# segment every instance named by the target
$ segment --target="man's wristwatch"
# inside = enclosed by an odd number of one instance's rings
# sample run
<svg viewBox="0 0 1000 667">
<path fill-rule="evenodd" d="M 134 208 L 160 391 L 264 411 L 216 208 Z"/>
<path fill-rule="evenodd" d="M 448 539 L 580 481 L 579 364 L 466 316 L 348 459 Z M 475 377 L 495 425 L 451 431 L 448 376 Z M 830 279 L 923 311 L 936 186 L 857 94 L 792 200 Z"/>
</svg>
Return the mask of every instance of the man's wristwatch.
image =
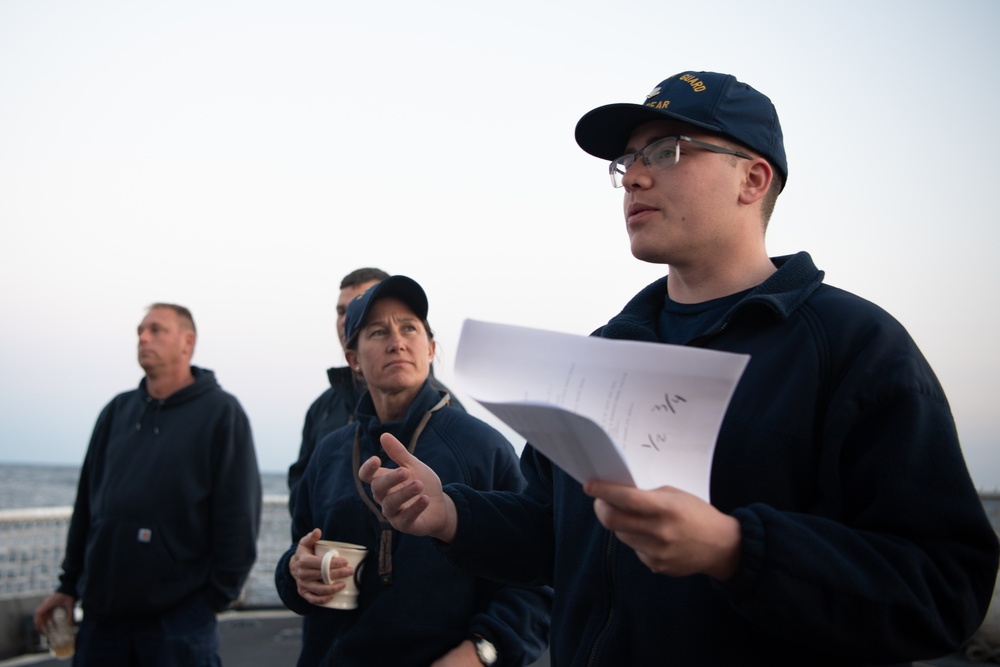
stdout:
<svg viewBox="0 0 1000 667">
<path fill-rule="evenodd" d="M 498 663 L 498 653 L 496 647 L 488 640 L 481 636 L 476 635 L 473 639 L 478 658 L 486 667 L 490 667 Z"/>
</svg>

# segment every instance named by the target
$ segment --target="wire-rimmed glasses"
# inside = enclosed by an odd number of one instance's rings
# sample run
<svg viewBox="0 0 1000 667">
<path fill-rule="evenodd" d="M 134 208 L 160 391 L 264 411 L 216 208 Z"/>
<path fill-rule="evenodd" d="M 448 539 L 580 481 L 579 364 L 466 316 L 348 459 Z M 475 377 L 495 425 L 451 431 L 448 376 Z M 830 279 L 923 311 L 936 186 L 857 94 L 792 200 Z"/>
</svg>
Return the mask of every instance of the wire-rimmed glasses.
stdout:
<svg viewBox="0 0 1000 667">
<path fill-rule="evenodd" d="M 609 173 L 614 187 L 619 188 L 623 186 L 623 179 L 626 172 L 637 160 L 641 159 L 648 168 L 655 170 L 663 170 L 678 164 L 681 152 L 680 148 L 681 142 L 687 142 L 704 149 L 717 153 L 731 155 L 746 159 L 753 159 L 753 157 L 742 152 L 681 135 L 675 135 L 662 138 L 652 142 L 640 150 L 633 153 L 626 154 L 612 161 L 609 166 Z"/>
</svg>

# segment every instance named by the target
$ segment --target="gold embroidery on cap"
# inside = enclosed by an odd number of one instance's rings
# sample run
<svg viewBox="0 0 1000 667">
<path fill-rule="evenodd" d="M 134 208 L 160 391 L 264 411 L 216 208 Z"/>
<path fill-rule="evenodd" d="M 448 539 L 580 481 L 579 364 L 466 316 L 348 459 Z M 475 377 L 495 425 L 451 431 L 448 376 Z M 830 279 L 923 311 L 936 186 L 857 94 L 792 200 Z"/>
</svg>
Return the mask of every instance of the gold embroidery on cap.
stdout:
<svg viewBox="0 0 1000 667">
<path fill-rule="evenodd" d="M 701 92 L 707 89 L 706 88 L 705 84 L 698 78 L 691 74 L 685 74 L 680 77 L 680 80 L 688 82 L 692 89 L 696 92 Z"/>
</svg>

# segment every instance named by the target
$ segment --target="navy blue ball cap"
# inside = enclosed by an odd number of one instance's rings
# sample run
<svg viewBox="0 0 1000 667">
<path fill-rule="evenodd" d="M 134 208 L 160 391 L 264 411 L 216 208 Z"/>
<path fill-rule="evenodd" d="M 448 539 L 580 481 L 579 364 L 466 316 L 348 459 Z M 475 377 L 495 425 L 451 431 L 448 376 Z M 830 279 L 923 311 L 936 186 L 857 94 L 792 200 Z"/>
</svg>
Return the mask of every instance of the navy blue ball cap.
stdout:
<svg viewBox="0 0 1000 667">
<path fill-rule="evenodd" d="M 781 127 L 775 107 L 768 97 L 729 74 L 687 71 L 675 75 L 658 84 L 640 104 L 619 103 L 601 106 L 585 114 L 576 125 L 575 135 L 578 145 L 589 154 L 610 161 L 623 155 L 630 135 L 640 125 L 654 120 L 674 119 L 732 139 L 765 157 L 787 182 L 788 170 Z"/>
<path fill-rule="evenodd" d="M 388 297 L 394 297 L 400 300 L 408 306 L 420 320 L 426 321 L 429 307 L 428 301 L 424 291 L 418 283 L 409 277 L 401 275 L 394 275 L 374 285 L 351 300 L 347 307 L 345 317 L 345 336 L 349 344 L 363 326 L 372 306 L 377 300 Z"/>
</svg>

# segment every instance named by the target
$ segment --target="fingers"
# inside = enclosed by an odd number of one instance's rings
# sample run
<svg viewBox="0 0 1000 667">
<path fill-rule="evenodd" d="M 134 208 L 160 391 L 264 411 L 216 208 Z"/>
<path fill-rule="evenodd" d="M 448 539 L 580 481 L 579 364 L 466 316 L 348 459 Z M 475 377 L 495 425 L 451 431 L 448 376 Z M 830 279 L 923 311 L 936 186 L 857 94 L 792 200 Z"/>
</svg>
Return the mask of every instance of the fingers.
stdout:
<svg viewBox="0 0 1000 667">
<path fill-rule="evenodd" d="M 381 506 L 387 518 L 392 514 L 397 514 L 404 505 L 423 490 L 423 484 L 415 476 L 414 471 L 427 469 L 416 457 L 412 456 L 398 440 L 389 434 L 382 434 L 381 442 L 387 453 L 399 466 L 398 468 L 382 468 L 378 457 L 372 457 L 361 466 L 360 477 L 362 481 L 370 484 L 375 501 Z"/>
<path fill-rule="evenodd" d="M 321 605 L 329 601 L 338 593 L 346 587 L 346 582 L 342 580 L 338 580 L 328 585 L 321 582 L 299 582 L 297 589 L 298 595 L 311 604 Z"/>
<path fill-rule="evenodd" d="M 331 585 L 354 575 L 355 568 L 349 564 L 345 558 L 331 558 L 328 570 Z"/>
<path fill-rule="evenodd" d="M 584 487 L 584 492 L 596 499 L 600 499 L 617 508 L 627 511 L 646 514 L 650 513 L 649 501 L 651 492 L 638 489 L 634 487 L 594 480 L 589 480 Z M 662 487 L 659 491 L 663 491 L 671 487 Z"/>
<path fill-rule="evenodd" d="M 405 471 L 395 471 L 392 476 L 387 476 L 375 482 L 372 487 L 377 501 L 381 504 L 383 515 L 391 521 L 399 515 L 404 513 L 411 512 L 415 513 L 421 511 L 425 507 L 417 507 L 421 500 L 427 501 L 427 497 L 422 497 L 423 485 L 419 480 L 414 479 Z M 380 487 L 377 491 L 376 486 Z"/>
<path fill-rule="evenodd" d="M 383 468 L 380 459 L 376 456 L 371 457 L 362 464 L 359 469 L 359 477 L 362 482 L 371 486 L 374 498 L 377 503 L 382 504 L 384 497 L 390 493 L 396 491 L 397 487 L 411 478 L 409 471 L 410 467 L 420 464 L 419 460 L 408 452 L 404 446 L 394 436 L 384 433 L 380 441 L 392 460 L 398 464 L 398 468 Z"/>
<path fill-rule="evenodd" d="M 383 507 L 383 515 L 398 529 L 404 532 L 410 532 L 414 529 L 414 525 L 421 517 L 422 512 L 430 506 L 430 499 L 420 493 L 420 487 L 418 483 L 414 483 L 413 485 L 388 497 Z"/>
<path fill-rule="evenodd" d="M 327 576 L 325 580 L 322 571 L 322 559 L 311 555 L 312 563 L 305 559 L 305 563 L 298 569 L 297 573 L 293 572 L 296 581 L 299 595 L 312 604 L 323 604 L 330 601 L 334 595 L 346 588 L 346 578 L 353 576 L 355 568 L 349 564 L 345 558 L 337 557 L 328 559 Z"/>
<path fill-rule="evenodd" d="M 600 523 L 607 529 L 614 532 L 620 541 L 632 548 L 643 563 L 653 571 L 674 576 L 704 573 L 724 582 L 738 568 L 741 537 L 739 521 L 721 512 L 699 497 L 672 487 L 644 490 L 600 482 L 587 482 L 584 490 L 594 498 L 594 511 Z"/>
<path fill-rule="evenodd" d="M 53 603 L 53 598 L 51 597 L 43 601 L 43 603 L 35 610 L 34 617 L 34 626 L 36 630 L 43 634 L 45 633 L 47 622 L 52 610 L 55 606 Z"/>
<path fill-rule="evenodd" d="M 432 663 L 430 667 L 447 667 L 467 665 L 481 665 L 475 646 L 471 640 L 466 639 L 458 645 Z"/>
<path fill-rule="evenodd" d="M 55 592 L 47 598 L 36 608 L 33 619 L 35 627 L 40 633 L 45 634 L 47 625 L 51 617 L 53 610 L 60 607 L 64 609 L 71 620 L 73 617 L 73 610 L 75 603 L 75 598 L 63 593 Z"/>
<path fill-rule="evenodd" d="M 649 520 L 653 513 L 648 505 L 648 499 L 643 496 L 643 492 L 631 487 L 592 480 L 587 482 L 584 489 L 587 494 L 594 498 L 594 511 L 600 523 L 607 529 L 613 531 L 634 531 L 640 529 L 643 523 Z"/>
<path fill-rule="evenodd" d="M 371 457 L 362 464 L 359 469 L 359 477 L 364 484 L 371 484 L 380 470 L 381 466 L 381 462 L 379 458 L 375 456 Z"/>
<path fill-rule="evenodd" d="M 295 580 L 298 594 L 309 603 L 320 605 L 330 601 L 334 595 L 346 587 L 345 579 L 353 575 L 354 569 L 345 558 L 331 558 L 328 566 L 330 584 L 324 583 L 321 568 L 322 559 L 314 554 L 314 546 L 322 534 L 320 529 L 316 528 L 301 538 L 294 554 L 289 562 L 289 570 Z"/>
<path fill-rule="evenodd" d="M 397 464 L 398 468 L 382 468 L 377 458 L 370 459 L 363 464 L 361 470 L 361 480 L 370 484 L 373 498 L 381 507 L 381 512 L 396 529 L 417 536 L 429 535 L 450 542 L 457 528 L 457 514 L 453 501 L 443 492 L 441 481 L 433 469 L 408 452 L 401 442 L 390 434 L 382 434 L 379 442 L 390 459 Z"/>
<path fill-rule="evenodd" d="M 301 585 L 307 582 L 321 581 L 320 563 L 322 559 L 314 554 L 314 548 L 321 535 L 321 529 L 315 528 L 300 539 L 297 547 L 289 562 L 289 570 L 295 580 Z"/>
<path fill-rule="evenodd" d="M 401 469 L 412 466 L 418 459 L 408 452 L 399 440 L 390 434 L 386 433 L 381 436 L 380 443 L 387 454 Z M 376 478 L 391 471 L 382 468 L 380 458 L 372 456 L 359 467 L 359 477 L 363 483 L 373 484 Z"/>
</svg>

